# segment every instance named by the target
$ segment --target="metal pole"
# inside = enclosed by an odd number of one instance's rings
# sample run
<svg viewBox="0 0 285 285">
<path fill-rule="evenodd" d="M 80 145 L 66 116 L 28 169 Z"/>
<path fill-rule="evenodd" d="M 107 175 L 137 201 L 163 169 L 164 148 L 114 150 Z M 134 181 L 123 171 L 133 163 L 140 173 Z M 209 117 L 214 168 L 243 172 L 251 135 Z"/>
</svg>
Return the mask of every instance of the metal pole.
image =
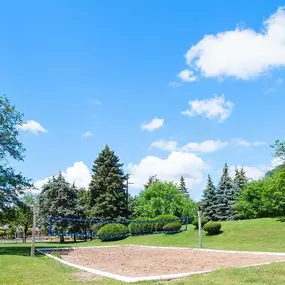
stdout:
<svg viewBox="0 0 285 285">
<path fill-rule="evenodd" d="M 36 228 L 36 219 L 37 211 L 37 207 L 36 203 L 34 203 L 33 208 L 33 220 L 32 235 L 32 241 L 31 252 L 31 256 L 34 257 L 35 253 L 35 238 L 36 232 L 35 234 Z"/>
<path fill-rule="evenodd" d="M 202 233 L 201 218 L 201 212 L 198 208 L 198 224 L 199 240 L 199 248 L 202 248 Z"/>
</svg>

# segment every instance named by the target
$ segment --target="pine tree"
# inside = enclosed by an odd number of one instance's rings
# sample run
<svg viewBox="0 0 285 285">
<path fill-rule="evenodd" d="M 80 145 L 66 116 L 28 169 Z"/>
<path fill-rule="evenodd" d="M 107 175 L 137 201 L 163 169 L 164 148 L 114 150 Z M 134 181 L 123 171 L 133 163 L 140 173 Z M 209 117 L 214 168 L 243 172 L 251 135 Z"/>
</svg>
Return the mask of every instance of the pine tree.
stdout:
<svg viewBox="0 0 285 285">
<path fill-rule="evenodd" d="M 248 182 L 245 171 L 244 172 L 243 166 L 239 171 L 237 167 L 235 169 L 235 176 L 233 182 L 235 190 L 235 199 L 237 198 L 240 192 L 243 188 L 246 183 Z"/>
<path fill-rule="evenodd" d="M 179 191 L 180 189 L 181 194 L 185 195 L 185 197 L 189 198 L 189 194 L 187 190 L 186 183 L 184 178 L 181 174 L 179 186 Z"/>
<path fill-rule="evenodd" d="M 203 211 L 203 217 L 204 217 L 209 220 L 216 220 L 216 206 L 217 208 L 216 201 L 216 190 L 210 175 L 208 175 L 207 187 L 206 188 L 203 193 L 203 199 L 201 203 L 202 213 Z"/>
<path fill-rule="evenodd" d="M 119 163 L 119 159 L 110 148 L 106 144 L 106 146 L 99 154 L 99 155 L 95 161 L 92 169 L 93 173 L 91 182 L 89 188 L 91 196 L 91 205 L 92 207 L 91 214 L 94 218 L 115 219 L 121 217 L 127 217 L 129 213 L 128 212 L 127 197 L 126 190 L 126 186 L 125 182 L 127 177 L 124 173 L 122 168 L 123 164 Z"/>
<path fill-rule="evenodd" d="M 42 191 L 39 197 L 39 222 L 43 227 L 47 228 L 49 221 L 49 216 L 55 216 L 77 218 L 82 216 L 83 210 L 79 204 L 78 199 L 78 192 L 76 187 L 67 182 L 60 172 L 59 175 L 51 179 L 43 186 Z M 80 224 L 72 223 L 68 221 L 59 221 L 53 223 L 53 231 L 61 233 L 78 233 L 80 229 Z M 63 237 L 61 237 L 61 241 L 64 241 Z"/>
<path fill-rule="evenodd" d="M 226 163 L 223 170 L 223 173 L 218 186 L 217 193 L 217 205 L 216 218 L 219 220 L 232 220 L 234 219 L 233 208 L 235 201 L 235 190 L 232 184 L 232 181 L 229 175 L 228 170 L 228 166 Z"/>
<path fill-rule="evenodd" d="M 144 189 L 146 189 L 151 185 L 154 183 L 159 182 L 159 178 L 158 180 L 157 175 L 153 175 L 155 176 L 151 176 L 148 178 L 148 182 L 145 184 L 144 185 Z"/>
</svg>

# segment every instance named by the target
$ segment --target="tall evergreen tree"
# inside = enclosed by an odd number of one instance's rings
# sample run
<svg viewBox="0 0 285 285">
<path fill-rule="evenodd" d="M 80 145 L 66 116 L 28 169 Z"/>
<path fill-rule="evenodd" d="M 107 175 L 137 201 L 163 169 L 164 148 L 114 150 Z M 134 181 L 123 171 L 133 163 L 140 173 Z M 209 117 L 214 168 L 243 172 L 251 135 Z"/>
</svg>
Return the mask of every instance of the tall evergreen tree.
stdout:
<svg viewBox="0 0 285 285">
<path fill-rule="evenodd" d="M 128 212 L 126 186 L 125 182 L 127 177 L 124 173 L 122 168 L 123 164 L 119 163 L 119 159 L 110 148 L 106 144 L 106 146 L 99 154 L 99 155 L 95 161 L 92 169 L 93 173 L 91 182 L 89 188 L 91 196 L 91 204 L 92 208 L 91 213 L 94 218 L 115 219 L 119 217 L 127 217 L 129 213 Z"/>
<path fill-rule="evenodd" d="M 202 213 L 203 211 L 203 217 L 207 218 L 206 219 L 215 221 L 217 219 L 216 214 L 217 201 L 216 200 L 216 189 L 213 183 L 212 179 L 210 175 L 208 175 L 207 187 L 206 188 L 203 193 L 203 199 L 201 203 Z"/>
<path fill-rule="evenodd" d="M 51 179 L 42 187 L 42 191 L 39 197 L 39 221 L 42 226 L 48 228 L 49 218 L 51 216 L 70 217 L 75 218 L 82 216 L 83 210 L 78 201 L 78 192 L 76 187 L 67 182 L 60 172 L 59 175 Z M 71 223 L 68 221 L 59 221 L 53 223 L 53 230 L 60 233 L 75 233 L 79 231 L 80 225 L 77 223 Z M 61 241 L 64 241 L 63 237 L 61 237 Z"/>
<path fill-rule="evenodd" d="M 221 178 L 218 186 L 217 193 L 217 205 L 216 218 L 219 220 L 232 220 L 234 219 L 233 208 L 235 201 L 235 191 L 230 177 L 228 171 L 228 167 L 227 163 L 226 163 L 223 169 L 222 177 Z"/>
<path fill-rule="evenodd" d="M 151 185 L 154 183 L 159 182 L 159 178 L 158 180 L 157 175 L 152 175 L 154 176 L 150 176 L 148 179 L 147 183 L 145 184 L 144 185 L 144 189 L 146 189 Z"/>
<path fill-rule="evenodd" d="M 246 183 L 248 182 L 245 171 L 244 171 L 243 167 L 239 170 L 236 166 L 235 171 L 235 176 L 233 181 L 235 193 L 235 199 L 236 199 L 240 192 L 243 188 Z"/>
<path fill-rule="evenodd" d="M 186 190 L 188 190 L 186 186 L 186 183 L 184 178 L 181 174 L 179 186 L 179 191 L 180 189 L 181 194 L 185 195 L 185 197 L 189 198 L 189 192 Z"/>
</svg>

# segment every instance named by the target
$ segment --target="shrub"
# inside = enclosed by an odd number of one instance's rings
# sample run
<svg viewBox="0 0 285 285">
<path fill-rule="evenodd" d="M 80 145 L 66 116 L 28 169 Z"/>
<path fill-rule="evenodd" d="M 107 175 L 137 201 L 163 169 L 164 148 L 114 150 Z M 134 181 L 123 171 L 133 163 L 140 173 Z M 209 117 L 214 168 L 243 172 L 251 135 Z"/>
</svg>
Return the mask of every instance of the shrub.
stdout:
<svg viewBox="0 0 285 285">
<path fill-rule="evenodd" d="M 159 220 L 157 221 L 164 220 L 164 221 L 159 222 L 155 223 L 155 231 L 163 231 L 163 227 L 171 222 L 174 222 L 170 220 L 172 220 L 177 219 L 178 222 L 178 216 L 177 218 L 176 216 L 169 214 L 164 214 L 166 215 L 161 215 L 157 216 L 154 220 Z"/>
<path fill-rule="evenodd" d="M 0 230 L 0 231 L 0 236 L 1 238 L 3 234 L 4 236 L 5 232 L 6 231 Z"/>
<path fill-rule="evenodd" d="M 129 226 L 130 233 L 133 235 L 138 234 L 142 234 L 153 233 L 155 229 L 155 223 L 151 222 L 135 222 L 138 221 L 152 221 L 152 219 L 143 217 L 140 217 L 131 222 Z"/>
<path fill-rule="evenodd" d="M 209 235 L 215 235 L 220 233 L 221 225 L 221 223 L 215 222 L 210 222 L 206 224 L 205 224 L 203 228 L 203 230 L 205 230 L 208 234 Z"/>
<path fill-rule="evenodd" d="M 93 233 L 96 234 L 97 234 L 97 233 L 104 225 L 108 225 L 105 223 L 101 223 L 97 222 L 99 223 L 94 223 L 91 228 Z"/>
<path fill-rule="evenodd" d="M 203 228 L 206 223 L 207 225 L 208 221 L 208 220 L 204 218 L 201 218 L 201 227 Z M 195 229 L 198 229 L 198 220 L 199 219 L 195 218 L 192 223 L 192 225 L 196 226 L 195 227 Z"/>
<path fill-rule="evenodd" d="M 129 228 L 124 225 L 117 223 L 109 223 L 111 224 L 107 224 L 100 228 L 100 230 L 96 233 L 99 235 L 99 239 L 103 241 L 117 240 L 125 238 L 128 234 L 129 233 L 128 229 Z M 121 236 L 116 236 L 116 235 L 120 235 Z"/>
<path fill-rule="evenodd" d="M 177 222 L 173 222 L 166 224 L 163 228 L 164 231 L 177 231 L 181 229 L 181 223 Z"/>
</svg>

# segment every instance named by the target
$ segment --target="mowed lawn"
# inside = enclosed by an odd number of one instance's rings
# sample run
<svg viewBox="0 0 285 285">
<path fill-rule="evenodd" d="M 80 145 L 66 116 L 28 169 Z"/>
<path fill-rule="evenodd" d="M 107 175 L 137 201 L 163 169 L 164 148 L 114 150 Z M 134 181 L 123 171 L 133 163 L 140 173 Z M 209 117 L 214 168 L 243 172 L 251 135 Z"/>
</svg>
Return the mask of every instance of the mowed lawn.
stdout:
<svg viewBox="0 0 285 285">
<path fill-rule="evenodd" d="M 39 254 L 34 258 L 29 257 L 30 246 L 18 244 L 12 245 L 0 245 L 0 285 L 22 285 L 27 284 L 31 285 L 80 284 L 104 284 L 108 285 L 125 284 L 113 280 L 99 277 L 75 270 Z M 263 219 L 240 221 L 226 222 L 222 224 L 223 233 L 217 236 L 204 236 L 203 240 L 205 248 L 236 250 L 285 252 L 285 219 L 269 219 Z M 193 284 L 198 285 L 202 284 L 217 285 L 227 284 L 240 285 L 240 284 L 269 285 L 274 284 L 278 285 L 285 284 L 285 263 L 276 263 L 270 265 L 237 269 L 232 269 L 220 270 L 212 273 L 194 276 L 179 280 L 165 282 L 161 281 L 157 282 L 143 282 L 140 284 L 149 284 L 153 285 L 158 284 Z M 63 246 L 88 246 L 122 244 L 134 244 L 168 246 L 197 247 L 197 231 L 191 226 L 187 232 L 174 235 L 160 235 L 131 237 L 121 241 L 104 243 L 97 241 L 82 243 L 68 243 Z M 44 243 L 36 245 L 39 247 L 62 246 L 61 244 L 55 243 L 51 244 Z"/>
</svg>

